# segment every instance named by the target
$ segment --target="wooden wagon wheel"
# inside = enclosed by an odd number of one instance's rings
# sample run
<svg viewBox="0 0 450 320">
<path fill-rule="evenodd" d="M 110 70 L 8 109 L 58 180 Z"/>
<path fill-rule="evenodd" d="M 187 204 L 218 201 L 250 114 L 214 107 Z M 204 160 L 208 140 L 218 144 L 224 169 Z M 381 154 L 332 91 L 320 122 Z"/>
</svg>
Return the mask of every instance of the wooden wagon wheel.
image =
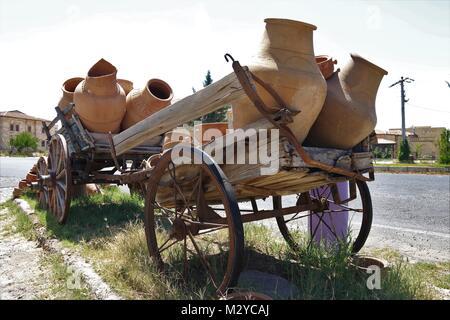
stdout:
<svg viewBox="0 0 450 320">
<path fill-rule="evenodd" d="M 356 181 L 357 196 L 355 200 L 342 204 L 335 204 L 332 200 L 328 199 L 331 193 L 331 189 L 328 185 L 319 189 L 314 189 L 309 192 L 298 195 L 297 204 L 306 201 L 316 200 L 325 201 L 338 207 L 338 209 L 331 209 L 313 212 L 298 212 L 289 216 L 275 217 L 280 231 L 286 241 L 292 249 L 298 250 L 298 242 L 293 236 L 289 226 L 295 226 L 296 222 L 298 228 L 298 220 L 303 219 L 306 221 L 315 215 L 331 233 L 334 237 L 339 238 L 332 224 L 326 222 L 324 218 L 325 214 L 329 214 L 331 218 L 335 215 L 341 213 L 348 212 L 348 229 L 350 233 L 349 241 L 351 239 L 352 253 L 358 253 L 365 243 L 370 232 L 373 214 L 371 197 L 366 182 L 360 181 Z M 273 196 L 273 206 L 275 210 L 283 208 L 283 199 L 279 196 Z M 309 246 L 318 230 L 317 227 L 310 231 L 310 235 Z"/>
<path fill-rule="evenodd" d="M 50 142 L 49 150 L 48 165 L 48 170 L 50 177 L 51 183 L 49 207 L 51 211 L 56 218 L 59 224 L 64 224 L 66 221 L 68 216 L 72 193 L 72 182 L 71 167 L 66 140 L 61 134 L 56 134 Z"/>
<path fill-rule="evenodd" d="M 203 285 L 219 294 L 225 294 L 227 289 L 236 285 L 241 269 L 243 257 L 244 245 L 243 227 L 238 206 L 233 189 L 221 169 L 210 156 L 191 146 L 183 146 L 183 154 L 192 154 L 196 160 L 195 165 L 185 166 L 175 166 L 170 150 L 164 153 L 155 167 L 147 187 L 147 192 L 145 202 L 145 228 L 149 252 L 160 270 L 173 271 L 181 270 L 185 279 L 189 278 L 194 283 Z M 205 197 L 214 193 L 214 201 L 205 201 Z M 216 237 L 212 238 L 213 232 L 217 232 Z"/>
<path fill-rule="evenodd" d="M 47 184 L 45 182 L 44 184 L 44 179 L 48 177 L 48 171 L 47 158 L 41 156 L 38 160 L 37 164 L 38 184 L 39 184 L 38 197 L 39 205 L 46 210 L 49 204 L 50 194 L 50 190 Z"/>
</svg>

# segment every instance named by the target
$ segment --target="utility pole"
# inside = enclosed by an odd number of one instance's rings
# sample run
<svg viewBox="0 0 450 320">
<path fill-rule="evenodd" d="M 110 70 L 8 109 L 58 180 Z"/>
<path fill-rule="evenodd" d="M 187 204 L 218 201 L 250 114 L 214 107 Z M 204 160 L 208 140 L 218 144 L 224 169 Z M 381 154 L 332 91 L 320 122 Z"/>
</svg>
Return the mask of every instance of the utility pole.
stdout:
<svg viewBox="0 0 450 320">
<path fill-rule="evenodd" d="M 406 99 L 405 96 L 404 83 L 410 83 L 415 80 L 407 77 L 405 78 L 402 76 L 400 80 L 393 84 L 388 87 L 390 88 L 398 84 L 400 84 L 401 92 L 401 105 L 402 125 L 402 140 L 405 141 L 406 139 L 405 117 L 405 103 L 409 101 L 409 99 Z"/>
</svg>

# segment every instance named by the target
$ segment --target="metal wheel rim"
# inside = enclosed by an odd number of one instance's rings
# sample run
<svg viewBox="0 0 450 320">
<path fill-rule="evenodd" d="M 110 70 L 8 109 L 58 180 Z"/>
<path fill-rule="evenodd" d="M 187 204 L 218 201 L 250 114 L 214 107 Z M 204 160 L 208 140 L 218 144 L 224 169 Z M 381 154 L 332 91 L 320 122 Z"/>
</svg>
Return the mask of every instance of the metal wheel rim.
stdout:
<svg viewBox="0 0 450 320">
<path fill-rule="evenodd" d="M 222 279 L 216 283 L 212 280 L 217 294 L 222 295 L 226 293 L 228 289 L 236 285 L 238 280 L 242 265 L 244 246 L 243 228 L 238 205 L 231 185 L 226 178 L 219 166 L 208 155 L 197 149 L 192 147 L 183 147 L 184 152 L 192 152 L 197 156 L 202 156 L 203 160 L 201 166 L 203 172 L 207 173 L 217 188 L 222 192 L 223 204 L 226 213 L 227 225 L 224 229 L 228 229 L 229 248 L 226 268 L 225 273 Z M 166 171 L 166 169 L 171 161 L 170 150 L 161 157 L 152 174 L 151 181 L 147 187 L 147 192 L 145 200 L 145 227 L 148 249 L 151 256 L 157 264 L 160 270 L 164 271 L 164 262 L 160 252 L 161 247 L 158 247 L 156 232 L 155 211 L 156 207 L 155 200 L 158 187 L 158 183 Z M 187 240 L 195 241 L 194 239 L 186 237 Z"/>
<path fill-rule="evenodd" d="M 58 134 L 50 141 L 48 163 L 48 172 L 52 179 L 49 206 L 50 210 L 60 224 L 66 223 L 70 207 L 72 191 L 72 183 L 71 168 L 67 145 L 65 138 L 60 134 Z"/>
<path fill-rule="evenodd" d="M 366 182 L 362 181 L 356 181 L 357 189 L 359 191 L 359 195 L 361 199 L 362 211 L 363 209 L 361 224 L 358 234 L 352 243 L 352 254 L 358 253 L 364 245 L 369 235 L 372 223 L 373 215 L 372 203 L 369 189 Z M 283 237 L 290 247 L 295 251 L 299 249 L 299 245 L 292 236 L 288 226 L 284 217 L 276 217 L 277 224 Z M 282 207 L 281 196 L 273 196 L 273 203 L 274 209 L 278 209 Z M 303 215 L 306 217 L 310 217 L 312 213 Z M 311 244 L 313 235 L 311 235 L 310 244 Z"/>
<path fill-rule="evenodd" d="M 48 206 L 49 202 L 50 192 L 48 186 L 43 184 L 42 181 L 42 177 L 48 175 L 48 171 L 47 158 L 41 156 L 38 160 L 37 165 L 37 169 L 39 185 L 38 198 L 39 204 L 42 208 L 46 209 Z"/>
</svg>

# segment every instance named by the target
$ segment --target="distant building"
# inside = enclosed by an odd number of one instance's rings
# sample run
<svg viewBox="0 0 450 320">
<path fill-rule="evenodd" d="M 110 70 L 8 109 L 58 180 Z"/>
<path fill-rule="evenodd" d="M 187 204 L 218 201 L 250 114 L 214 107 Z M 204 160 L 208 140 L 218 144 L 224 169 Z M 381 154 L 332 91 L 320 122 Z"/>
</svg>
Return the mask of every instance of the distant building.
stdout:
<svg viewBox="0 0 450 320">
<path fill-rule="evenodd" d="M 22 132 L 29 132 L 39 139 L 38 144 L 38 151 L 45 151 L 47 148 L 47 137 L 43 128 L 42 122 L 44 122 L 48 125 L 51 121 L 31 116 L 24 113 L 18 110 L 14 110 L 10 111 L 0 111 L 0 150 L 10 150 L 9 142 L 12 137 Z M 55 128 L 52 128 L 51 134 L 55 134 Z"/>
<path fill-rule="evenodd" d="M 409 143 L 412 156 L 416 159 L 428 159 L 433 160 L 439 157 L 438 141 L 442 132 L 446 129 L 443 127 L 418 126 L 407 128 L 406 131 L 407 139 Z M 383 152 L 385 154 L 391 154 L 392 159 L 397 156 L 402 137 L 401 129 L 396 128 L 385 131 L 376 130 L 377 144 L 373 144 L 373 149 L 378 148 L 377 151 Z"/>
</svg>

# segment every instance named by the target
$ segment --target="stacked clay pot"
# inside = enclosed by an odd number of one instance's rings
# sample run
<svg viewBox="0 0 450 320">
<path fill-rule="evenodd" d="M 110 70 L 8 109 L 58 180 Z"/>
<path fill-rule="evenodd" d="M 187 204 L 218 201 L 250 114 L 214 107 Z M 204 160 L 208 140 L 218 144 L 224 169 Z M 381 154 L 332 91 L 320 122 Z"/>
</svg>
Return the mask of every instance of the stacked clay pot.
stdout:
<svg viewBox="0 0 450 320">
<path fill-rule="evenodd" d="M 127 96 L 126 103 L 126 113 L 121 126 L 123 131 L 124 130 L 130 127 L 154 113 L 162 109 L 170 104 L 173 97 L 173 93 L 172 89 L 165 81 L 158 79 L 150 79 L 144 88 L 139 90 L 136 89 L 131 91 Z"/>
<path fill-rule="evenodd" d="M 90 69 L 85 80 L 80 83 L 76 88 L 74 94 L 75 111 L 86 129 L 93 132 L 107 133 L 109 132 L 116 133 L 120 131 L 120 125 L 125 114 L 126 110 L 125 106 L 126 100 L 125 90 L 120 86 L 116 78 L 117 70 L 112 64 L 103 59 L 101 59 Z"/>
<path fill-rule="evenodd" d="M 315 56 L 316 62 L 322 74 L 325 79 L 328 79 L 333 75 L 334 71 L 334 66 L 337 62 L 337 60 L 335 60 L 331 57 L 325 55 Z"/>
<path fill-rule="evenodd" d="M 335 72 L 327 81 L 327 94 L 325 102 L 321 112 L 311 129 L 304 145 L 331 148 L 348 149 L 352 148 L 364 139 L 374 130 L 377 120 L 375 106 L 376 96 L 381 80 L 388 72 L 356 54 L 351 54 L 351 59 L 349 63 L 342 68 L 342 71 Z"/>
<path fill-rule="evenodd" d="M 65 81 L 62 86 L 61 89 L 63 94 L 58 103 L 58 107 L 62 110 L 64 110 L 69 104 L 73 102 L 74 92 L 79 83 L 83 81 L 83 78 L 79 77 L 74 77 L 76 78 L 71 78 Z M 69 113 L 65 115 L 68 120 L 71 116 L 71 113 Z"/>
<path fill-rule="evenodd" d="M 124 89 L 125 93 L 125 95 L 128 95 L 133 89 L 133 82 L 128 80 L 123 79 L 119 79 L 117 80 L 120 86 Z"/>
<path fill-rule="evenodd" d="M 313 45 L 313 32 L 317 27 L 302 22 L 284 19 L 265 19 L 266 26 L 261 45 L 260 51 L 254 62 L 249 65 L 250 71 L 267 83 L 277 92 L 292 111 L 301 111 L 293 118 L 294 122 L 288 125 L 300 143 L 305 139 L 310 129 L 320 112 L 326 95 L 326 83 L 316 63 Z M 233 129 L 241 128 L 263 117 L 246 96 L 232 103 L 233 113 Z M 278 111 L 278 105 L 266 91 L 257 84 L 257 90 L 262 99 L 272 112 Z"/>
<path fill-rule="evenodd" d="M 228 129 L 228 122 L 216 122 L 212 123 L 204 123 L 198 124 L 194 126 L 194 137 L 196 142 L 202 145 L 211 141 L 218 137 L 223 136 L 227 134 L 226 130 Z"/>
</svg>

